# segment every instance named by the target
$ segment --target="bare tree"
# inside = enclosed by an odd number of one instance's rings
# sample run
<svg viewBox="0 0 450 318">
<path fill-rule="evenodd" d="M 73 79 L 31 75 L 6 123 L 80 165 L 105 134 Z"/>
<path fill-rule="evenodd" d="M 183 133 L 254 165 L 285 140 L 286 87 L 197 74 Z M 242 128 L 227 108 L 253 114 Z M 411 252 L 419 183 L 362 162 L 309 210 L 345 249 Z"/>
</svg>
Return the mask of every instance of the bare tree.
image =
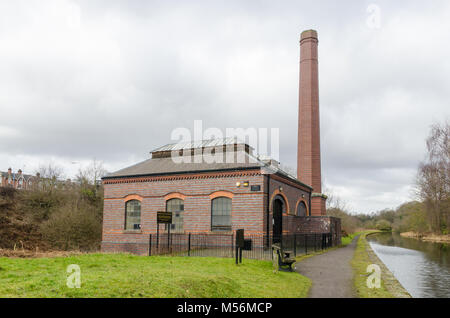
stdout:
<svg viewBox="0 0 450 318">
<path fill-rule="evenodd" d="M 427 156 L 425 161 L 420 163 L 416 183 L 419 198 L 425 203 L 427 214 L 432 230 L 437 233 L 448 232 L 450 225 L 450 214 L 449 210 L 450 204 L 450 126 L 448 122 L 444 124 L 434 124 L 431 128 L 430 134 L 426 141 L 427 149 Z"/>
<path fill-rule="evenodd" d="M 36 173 L 40 180 L 38 181 L 41 188 L 46 190 L 51 191 L 57 186 L 58 182 L 58 181 L 62 179 L 64 175 L 63 172 L 63 168 L 51 162 L 46 165 L 40 165 Z"/>
<path fill-rule="evenodd" d="M 323 192 L 327 195 L 326 206 L 327 204 L 327 209 L 337 209 L 345 211 L 349 210 L 349 208 L 347 202 L 337 195 L 336 195 L 332 189 L 328 188 L 325 188 Z"/>
<path fill-rule="evenodd" d="M 97 185 L 100 181 L 101 178 L 106 175 L 107 171 L 103 168 L 103 163 L 95 159 L 85 168 L 84 169 L 80 168 L 76 177 L 78 181 L 82 184 L 84 184 Z"/>
<path fill-rule="evenodd" d="M 36 173 L 40 173 L 39 174 L 41 178 L 52 179 L 59 179 L 63 177 L 63 168 L 53 163 L 49 163 L 46 165 L 40 165 Z"/>
</svg>

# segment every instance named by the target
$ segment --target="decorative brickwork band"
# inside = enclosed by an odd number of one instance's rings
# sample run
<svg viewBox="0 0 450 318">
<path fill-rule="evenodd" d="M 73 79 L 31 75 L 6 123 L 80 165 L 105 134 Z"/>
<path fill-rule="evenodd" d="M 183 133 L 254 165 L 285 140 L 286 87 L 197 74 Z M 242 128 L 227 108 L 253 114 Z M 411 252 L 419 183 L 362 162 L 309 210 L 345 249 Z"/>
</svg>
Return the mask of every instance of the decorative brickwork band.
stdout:
<svg viewBox="0 0 450 318">
<path fill-rule="evenodd" d="M 217 191 L 210 194 L 209 197 L 211 200 L 216 198 L 219 197 L 226 197 L 232 199 L 234 195 L 232 192 L 226 191 Z"/>
<path fill-rule="evenodd" d="M 180 193 L 176 192 L 171 192 L 173 193 L 170 193 L 164 196 L 165 201 L 169 201 L 168 200 L 177 198 L 178 199 L 185 200 L 186 198 L 186 196 Z"/>
<path fill-rule="evenodd" d="M 135 200 L 142 201 L 143 199 L 143 197 L 139 195 L 135 194 L 130 194 L 123 198 L 123 201 L 126 202 L 131 200 Z"/>
</svg>

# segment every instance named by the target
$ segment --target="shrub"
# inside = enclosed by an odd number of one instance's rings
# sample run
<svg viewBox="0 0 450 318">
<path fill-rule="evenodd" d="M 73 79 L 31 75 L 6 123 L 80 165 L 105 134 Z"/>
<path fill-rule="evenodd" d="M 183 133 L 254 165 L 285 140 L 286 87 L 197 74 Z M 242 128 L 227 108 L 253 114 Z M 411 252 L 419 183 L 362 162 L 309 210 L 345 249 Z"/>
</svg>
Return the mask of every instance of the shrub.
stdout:
<svg viewBox="0 0 450 318">
<path fill-rule="evenodd" d="M 61 250 L 68 250 L 77 249 L 83 251 L 89 251 L 98 249 L 102 231 L 102 222 L 94 208 L 87 205 L 78 206 L 69 204 L 61 207 L 57 213 L 53 213 L 48 220 L 41 227 L 43 236 L 53 248 Z"/>
<path fill-rule="evenodd" d="M 391 231 L 392 229 L 391 224 L 386 220 L 382 219 L 376 223 L 376 227 L 378 230 L 385 231 Z"/>
</svg>

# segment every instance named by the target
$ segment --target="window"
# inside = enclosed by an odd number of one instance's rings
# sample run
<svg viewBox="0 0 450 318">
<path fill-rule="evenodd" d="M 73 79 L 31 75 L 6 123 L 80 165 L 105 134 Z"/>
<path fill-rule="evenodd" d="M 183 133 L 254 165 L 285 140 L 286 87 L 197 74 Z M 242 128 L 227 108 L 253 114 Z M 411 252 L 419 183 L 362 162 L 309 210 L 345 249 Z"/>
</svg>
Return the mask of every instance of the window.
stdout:
<svg viewBox="0 0 450 318">
<path fill-rule="evenodd" d="M 297 216 L 307 216 L 307 211 L 306 204 L 302 201 L 300 201 L 297 208 Z"/>
<path fill-rule="evenodd" d="M 139 230 L 141 227 L 140 221 L 141 215 L 141 205 L 140 201 L 136 200 L 131 200 L 126 202 L 125 207 L 125 229 L 128 230 Z"/>
<path fill-rule="evenodd" d="M 171 230 L 171 231 L 178 232 L 183 232 L 183 220 L 184 202 L 183 200 L 175 198 L 176 199 L 171 199 L 167 201 L 166 202 L 166 211 L 168 212 L 172 212 L 172 224 L 166 224 L 165 229 L 168 230 L 169 225 Z"/>
<path fill-rule="evenodd" d="M 231 216 L 232 200 L 229 198 L 223 197 L 219 197 L 212 200 L 211 217 L 211 231 L 231 231 Z"/>
</svg>

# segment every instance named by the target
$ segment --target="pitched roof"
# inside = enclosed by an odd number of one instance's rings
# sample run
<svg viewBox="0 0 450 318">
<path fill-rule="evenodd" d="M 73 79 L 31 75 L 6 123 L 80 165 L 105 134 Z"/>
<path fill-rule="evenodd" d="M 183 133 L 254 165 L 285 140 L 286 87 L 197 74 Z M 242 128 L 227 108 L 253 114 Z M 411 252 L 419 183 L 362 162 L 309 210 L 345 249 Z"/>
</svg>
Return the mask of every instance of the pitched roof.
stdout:
<svg viewBox="0 0 450 318">
<path fill-rule="evenodd" d="M 11 173 L 11 176 L 14 180 L 18 179 L 22 177 L 27 180 L 31 178 L 33 178 L 36 176 L 32 175 L 15 173 Z M 0 175 L 6 178 L 8 178 L 9 174 L 8 172 L 4 172 L 0 171 Z"/>
<path fill-rule="evenodd" d="M 263 174 L 276 174 L 311 189 L 311 187 L 303 183 L 293 176 L 279 167 L 272 165 L 245 151 L 232 151 L 235 160 L 232 162 L 227 162 L 226 155 L 230 155 L 230 152 L 221 154 L 224 156 L 222 162 L 214 162 L 214 159 L 218 158 L 218 154 L 208 154 L 188 156 L 192 162 L 178 162 L 171 157 L 157 158 L 151 158 L 131 166 L 109 174 L 101 179 L 109 179 L 131 177 L 174 174 L 197 173 L 205 172 L 259 169 L 263 170 Z M 237 158 L 243 159 L 238 162 Z M 242 157 L 237 157 L 239 155 Z"/>
<path fill-rule="evenodd" d="M 164 174 L 183 173 L 203 172 L 223 170 L 239 170 L 252 168 L 257 169 L 263 167 L 265 164 L 260 161 L 255 157 L 245 152 L 240 152 L 244 159 L 243 162 L 235 162 L 238 160 L 233 160 L 233 162 L 227 162 L 224 156 L 222 162 L 214 162 L 214 155 L 196 155 L 184 157 L 191 162 L 177 162 L 176 159 L 170 157 L 162 158 L 154 158 L 146 160 L 129 167 L 120 170 L 107 175 L 103 178 L 152 175 Z"/>
<path fill-rule="evenodd" d="M 182 143 L 177 143 L 167 144 L 161 147 L 155 149 L 150 152 L 152 153 L 156 152 L 169 151 L 187 149 L 205 148 L 210 147 L 217 147 L 229 145 L 247 145 L 236 137 L 229 137 L 227 138 L 223 138 L 206 140 L 194 141 Z"/>
</svg>

